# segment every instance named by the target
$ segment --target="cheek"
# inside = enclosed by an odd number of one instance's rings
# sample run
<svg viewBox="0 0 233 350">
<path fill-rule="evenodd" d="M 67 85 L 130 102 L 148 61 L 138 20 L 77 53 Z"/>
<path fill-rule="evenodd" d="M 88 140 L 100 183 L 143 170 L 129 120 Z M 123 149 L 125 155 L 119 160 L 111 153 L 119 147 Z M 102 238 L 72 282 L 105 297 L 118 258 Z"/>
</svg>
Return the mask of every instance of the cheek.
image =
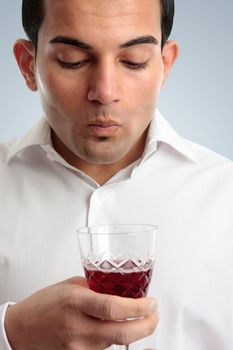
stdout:
<svg viewBox="0 0 233 350">
<path fill-rule="evenodd" d="M 42 70 L 37 76 L 38 88 L 42 101 L 42 102 L 45 107 L 57 110 L 61 109 L 62 110 L 71 110 L 75 108 L 81 97 L 81 93 L 82 89 L 76 80 L 65 77 L 67 76 L 62 75 L 60 71 L 58 72 L 48 68 L 46 72 Z"/>
<path fill-rule="evenodd" d="M 71 84 L 69 82 L 65 81 L 58 76 L 58 77 L 52 75 L 48 75 L 45 81 L 46 93 L 50 100 L 59 105 L 61 104 L 65 104 L 66 103 L 68 97 L 70 103 L 70 100 L 72 100 L 73 92 L 72 94 L 73 89 Z"/>
<path fill-rule="evenodd" d="M 156 98 L 158 95 L 160 91 L 162 85 L 162 81 L 161 76 L 152 75 L 143 85 L 142 83 L 142 92 L 145 97 L 151 98 Z"/>
<path fill-rule="evenodd" d="M 156 99 L 158 95 L 162 86 L 163 76 L 163 64 L 162 60 L 158 60 L 154 65 L 155 66 L 152 66 L 147 78 L 148 78 L 145 84 L 144 88 L 146 92 L 149 96 L 154 96 Z"/>
<path fill-rule="evenodd" d="M 162 80 L 161 75 L 150 75 L 149 79 L 145 79 L 140 82 L 140 86 L 135 90 L 134 98 L 135 104 L 135 106 L 141 114 L 142 111 L 151 112 L 153 112 L 156 106 L 158 98 L 162 83 Z"/>
<path fill-rule="evenodd" d="M 139 105 L 144 105 L 149 103 L 153 103 L 157 100 L 160 90 L 162 86 L 163 76 L 163 63 L 161 59 L 157 59 L 144 71 L 140 72 L 137 78 L 132 83 L 132 88 L 131 92 L 134 96 L 135 102 Z M 128 91 L 130 92 L 130 88 Z"/>
</svg>

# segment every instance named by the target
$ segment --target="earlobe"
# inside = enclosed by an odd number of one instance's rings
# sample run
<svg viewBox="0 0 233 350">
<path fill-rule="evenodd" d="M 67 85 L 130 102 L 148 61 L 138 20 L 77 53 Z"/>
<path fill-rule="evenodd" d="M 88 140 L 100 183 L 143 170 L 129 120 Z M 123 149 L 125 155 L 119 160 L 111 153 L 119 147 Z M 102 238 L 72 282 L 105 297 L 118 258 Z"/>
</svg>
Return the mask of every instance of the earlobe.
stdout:
<svg viewBox="0 0 233 350">
<path fill-rule="evenodd" d="M 37 90 L 37 86 L 35 76 L 35 50 L 33 45 L 31 41 L 26 40 L 22 39 L 20 39 L 16 41 L 16 42 L 13 49 L 15 57 L 21 72 L 24 78 L 26 83 L 30 90 L 35 91 Z"/>
<path fill-rule="evenodd" d="M 162 55 L 164 67 L 164 72 L 162 84 L 163 86 L 168 76 L 173 65 L 177 58 L 179 53 L 179 49 L 178 45 L 176 41 L 168 41 L 164 46 L 162 51 Z"/>
</svg>

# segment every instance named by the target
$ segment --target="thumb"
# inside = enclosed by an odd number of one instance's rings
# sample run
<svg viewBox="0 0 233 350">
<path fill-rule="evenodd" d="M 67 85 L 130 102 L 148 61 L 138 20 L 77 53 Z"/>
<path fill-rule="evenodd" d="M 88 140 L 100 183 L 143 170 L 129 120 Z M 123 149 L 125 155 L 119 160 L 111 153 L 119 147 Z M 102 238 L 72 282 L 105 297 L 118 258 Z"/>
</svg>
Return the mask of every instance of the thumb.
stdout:
<svg viewBox="0 0 233 350">
<path fill-rule="evenodd" d="M 72 277 L 60 283 L 65 284 L 75 284 L 79 286 L 84 287 L 89 289 L 86 279 L 86 278 L 78 276 L 74 276 L 76 277 Z"/>
</svg>

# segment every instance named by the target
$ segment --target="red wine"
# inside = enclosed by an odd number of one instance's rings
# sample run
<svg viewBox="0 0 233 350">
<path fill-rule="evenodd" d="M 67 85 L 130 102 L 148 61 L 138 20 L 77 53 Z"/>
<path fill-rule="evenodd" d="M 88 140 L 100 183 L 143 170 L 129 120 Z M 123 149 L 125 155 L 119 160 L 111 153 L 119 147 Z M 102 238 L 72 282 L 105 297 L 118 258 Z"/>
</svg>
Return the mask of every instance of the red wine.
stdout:
<svg viewBox="0 0 233 350">
<path fill-rule="evenodd" d="M 140 298 L 146 296 L 149 286 L 151 280 L 152 272 L 152 264 L 146 264 L 145 268 L 135 268 L 135 264 L 131 261 L 127 261 L 125 265 L 124 263 L 125 268 L 117 269 L 118 268 L 113 269 L 112 265 L 107 261 L 103 261 L 102 266 L 107 265 L 108 267 L 107 269 L 101 268 L 97 269 L 92 266 L 84 264 L 84 269 L 88 284 L 90 289 L 96 292 L 100 293 L 120 296 L 125 297 L 136 298 Z M 134 268 L 126 269 L 133 264 Z M 111 265 L 111 270 L 109 267 Z"/>
</svg>

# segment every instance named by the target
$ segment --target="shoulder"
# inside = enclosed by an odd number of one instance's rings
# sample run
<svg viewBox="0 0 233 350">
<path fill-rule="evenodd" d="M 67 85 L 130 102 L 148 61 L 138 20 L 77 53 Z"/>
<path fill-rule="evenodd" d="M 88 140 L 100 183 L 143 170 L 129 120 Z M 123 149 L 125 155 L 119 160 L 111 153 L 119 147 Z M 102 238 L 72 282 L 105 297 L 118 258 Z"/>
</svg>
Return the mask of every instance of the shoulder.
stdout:
<svg viewBox="0 0 233 350">
<path fill-rule="evenodd" d="M 203 146 L 186 139 L 183 140 L 188 143 L 190 147 L 193 151 L 196 156 L 197 160 L 195 167 L 196 172 L 199 176 L 204 177 L 209 180 L 209 184 L 213 183 L 218 185 L 222 185 L 225 187 L 228 183 L 233 189 L 233 161 Z"/>
<path fill-rule="evenodd" d="M 207 162 L 221 162 L 231 164 L 233 163 L 232 160 L 231 160 L 216 152 L 204 146 L 191 141 L 185 138 L 182 139 L 193 149 L 193 150 L 200 161 Z"/>
<path fill-rule="evenodd" d="M 197 158 L 198 162 L 201 166 L 219 166 L 232 168 L 233 162 L 233 161 L 216 152 L 201 145 L 186 139 L 183 140 L 189 145 L 189 146 L 193 151 Z"/>
<path fill-rule="evenodd" d="M 13 146 L 16 143 L 17 139 L 13 139 L 9 141 L 4 143 L 0 143 L 0 163 L 5 164 L 3 163 L 7 163 L 8 155 L 10 150 Z"/>
</svg>

